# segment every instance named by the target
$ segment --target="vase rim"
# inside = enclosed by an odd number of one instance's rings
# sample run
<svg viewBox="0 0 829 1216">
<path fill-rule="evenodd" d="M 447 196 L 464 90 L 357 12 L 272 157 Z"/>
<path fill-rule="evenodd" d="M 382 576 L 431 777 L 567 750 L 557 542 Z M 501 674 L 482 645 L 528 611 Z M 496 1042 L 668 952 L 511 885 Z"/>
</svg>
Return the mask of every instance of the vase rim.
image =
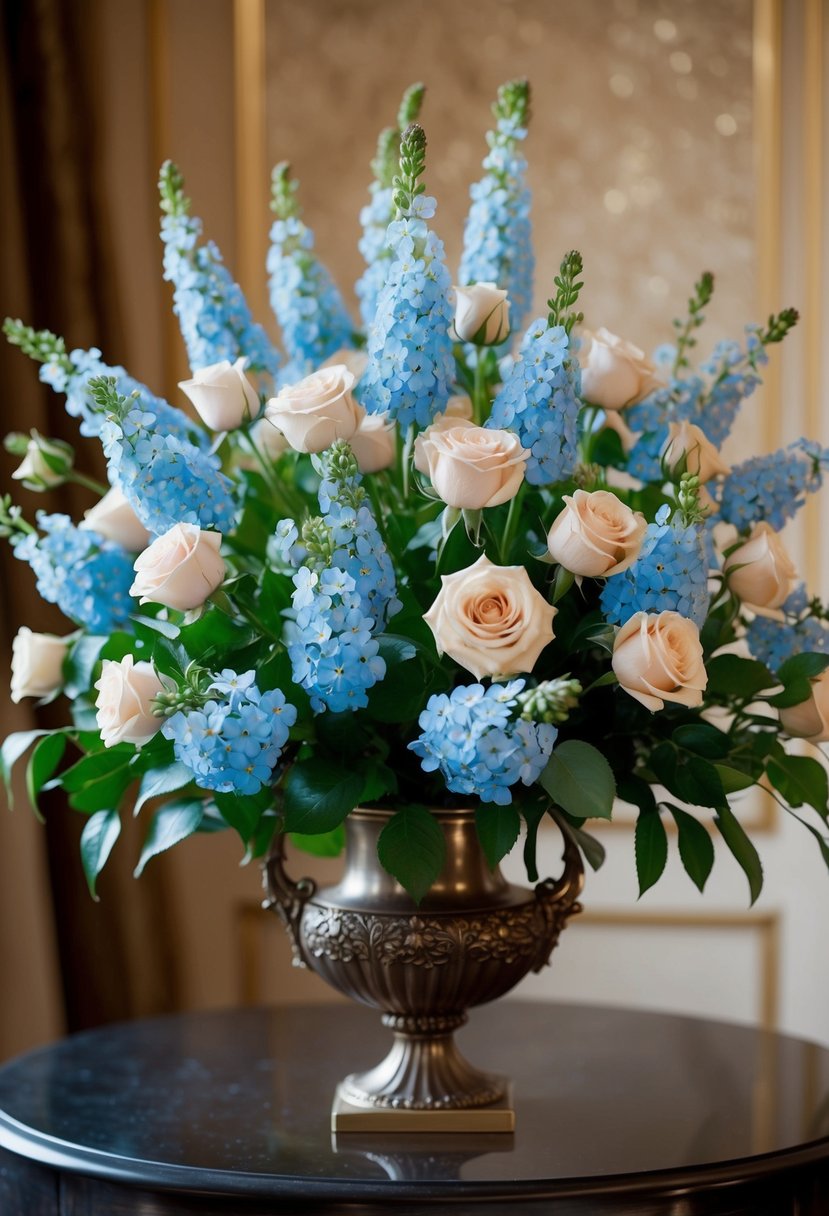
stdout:
<svg viewBox="0 0 829 1216">
<path fill-rule="evenodd" d="M 446 809 L 428 807 L 427 809 L 439 820 L 448 821 L 455 819 L 466 821 L 475 814 L 474 808 Z M 372 808 L 356 807 L 347 818 L 356 817 L 371 819 L 387 819 L 397 812 L 391 808 Z"/>
</svg>

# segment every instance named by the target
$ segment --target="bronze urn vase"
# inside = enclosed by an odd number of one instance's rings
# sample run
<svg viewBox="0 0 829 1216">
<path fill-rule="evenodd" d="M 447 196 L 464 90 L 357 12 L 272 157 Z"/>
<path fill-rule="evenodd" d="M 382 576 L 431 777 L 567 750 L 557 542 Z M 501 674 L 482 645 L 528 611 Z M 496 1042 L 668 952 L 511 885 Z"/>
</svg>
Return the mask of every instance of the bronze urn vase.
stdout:
<svg viewBox="0 0 829 1216">
<path fill-rule="evenodd" d="M 335 988 L 356 1000 L 381 1010 L 383 1023 L 394 1033 L 389 1055 L 369 1071 L 348 1076 L 338 1086 L 332 1119 L 335 1130 L 513 1130 L 508 1079 L 478 1070 L 461 1055 L 453 1033 L 466 1022 L 466 1009 L 501 997 L 529 973 L 545 966 L 569 917 L 578 911 L 584 871 L 578 849 L 565 839 L 562 875 L 529 889 L 509 883 L 498 868 L 490 870 L 478 840 L 473 811 L 434 811 L 446 839 L 446 861 L 440 876 L 419 905 L 379 863 L 376 841 L 392 812 L 358 808 L 346 820 L 345 873 L 338 884 L 319 890 L 311 879 L 293 880 L 286 875 L 281 837 L 265 864 L 266 905 L 280 914 L 291 937 L 295 965 L 309 967 Z"/>
</svg>

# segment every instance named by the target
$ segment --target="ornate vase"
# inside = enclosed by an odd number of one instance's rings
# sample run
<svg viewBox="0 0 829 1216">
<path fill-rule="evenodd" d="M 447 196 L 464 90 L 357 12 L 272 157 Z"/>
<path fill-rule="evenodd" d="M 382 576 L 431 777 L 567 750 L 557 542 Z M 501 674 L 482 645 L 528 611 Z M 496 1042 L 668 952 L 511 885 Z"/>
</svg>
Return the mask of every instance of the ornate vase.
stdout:
<svg viewBox="0 0 829 1216">
<path fill-rule="evenodd" d="M 374 1069 L 346 1077 L 338 1087 L 333 1114 L 334 1130 L 513 1130 L 508 1079 L 477 1070 L 462 1056 L 454 1040 L 454 1031 L 466 1022 L 466 1009 L 501 997 L 529 973 L 545 966 L 569 917 L 578 911 L 584 871 L 577 848 L 565 840 L 563 875 L 528 889 L 508 883 L 498 868 L 490 871 L 478 840 L 472 811 L 434 811 L 447 839 L 445 868 L 420 905 L 382 868 L 377 855 L 377 839 L 392 812 L 358 809 L 347 817 L 345 871 L 339 884 L 319 890 L 311 879 L 291 880 L 285 872 L 281 838 L 265 863 L 266 906 L 279 912 L 291 937 L 295 965 L 310 967 L 338 991 L 382 1011 L 382 1022 L 394 1033 L 391 1051 Z"/>
</svg>

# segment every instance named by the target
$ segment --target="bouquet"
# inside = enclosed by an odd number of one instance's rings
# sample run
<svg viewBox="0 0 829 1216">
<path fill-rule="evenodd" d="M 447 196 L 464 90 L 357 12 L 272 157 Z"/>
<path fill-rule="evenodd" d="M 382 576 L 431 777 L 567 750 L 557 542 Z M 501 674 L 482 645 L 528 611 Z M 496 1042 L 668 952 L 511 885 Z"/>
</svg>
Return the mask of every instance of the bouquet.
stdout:
<svg viewBox="0 0 829 1216">
<path fill-rule="evenodd" d="M 453 286 L 425 187 L 426 139 L 418 120 L 423 86 L 406 91 L 396 125 L 381 133 L 359 244 L 367 266 L 356 286 L 363 326 L 357 328 L 331 276 L 317 256 L 288 164 L 274 169 L 268 275 L 282 350 L 266 336 L 190 207 L 178 168 L 164 164 L 160 181 L 164 262 L 193 375 L 179 386 L 194 408 L 185 413 L 91 350 L 68 351 L 60 338 L 9 319 L 4 328 L 107 456 L 109 484 L 82 521 L 40 512 L 32 523 L 7 496 L 0 505 L 0 525 L 16 556 L 34 569 L 40 594 L 73 622 L 65 637 L 19 631 L 14 643 L 11 697 L 66 698 L 66 727 L 11 735 L 1 749 L 4 778 L 26 753 L 31 802 L 58 786 L 85 816 L 81 855 L 91 893 L 130 809 L 148 819 L 137 875 L 152 857 L 196 832 L 236 831 L 248 859 L 264 856 L 282 832 L 313 853 L 337 852 L 347 814 L 360 804 L 393 810 L 379 842 L 380 862 L 419 901 L 441 870 L 444 844 L 431 808 L 468 807 L 492 866 L 520 841 L 533 880 L 537 829 L 549 816 L 595 868 L 604 855 L 586 823 L 611 817 L 616 797 L 638 808 L 634 850 L 641 892 L 658 880 L 667 859 L 669 818 L 686 872 L 701 891 L 712 867 L 717 834 L 745 872 L 753 901 L 762 887 L 762 866 L 731 796 L 761 784 L 812 833 L 829 865 L 827 768 L 792 739 L 829 740 L 829 611 L 801 585 L 779 534 L 829 468 L 829 451 L 806 439 L 729 467 L 719 452 L 769 355 L 798 319 L 787 309 L 696 363 L 696 348 L 714 278 L 703 273 L 669 343 L 648 359 L 631 341 L 586 326 L 577 308 L 584 267 L 577 251 L 565 254 L 544 313 L 530 318 L 534 259 L 524 146 L 531 102 L 526 81 L 500 88 L 481 178 L 472 188 L 457 286 Z M 69 446 L 34 433 L 6 439 L 23 460 L 13 476 L 34 491 L 77 478 Z"/>
</svg>

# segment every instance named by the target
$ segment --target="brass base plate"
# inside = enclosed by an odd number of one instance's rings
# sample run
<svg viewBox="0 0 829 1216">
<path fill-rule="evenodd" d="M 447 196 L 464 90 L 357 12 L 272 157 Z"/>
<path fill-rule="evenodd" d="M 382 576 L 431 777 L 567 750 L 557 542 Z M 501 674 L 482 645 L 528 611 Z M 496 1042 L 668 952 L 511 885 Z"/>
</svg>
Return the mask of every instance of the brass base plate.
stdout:
<svg viewBox="0 0 829 1216">
<path fill-rule="evenodd" d="M 368 1108 L 355 1105 L 342 1096 L 339 1086 L 335 1094 L 331 1117 L 331 1130 L 338 1133 L 348 1132 L 475 1133 L 509 1133 L 515 1130 L 515 1112 L 513 1106 L 512 1084 L 508 1084 L 504 1099 L 499 1102 L 476 1108 L 437 1110 L 414 1110 L 394 1108 Z"/>
</svg>

